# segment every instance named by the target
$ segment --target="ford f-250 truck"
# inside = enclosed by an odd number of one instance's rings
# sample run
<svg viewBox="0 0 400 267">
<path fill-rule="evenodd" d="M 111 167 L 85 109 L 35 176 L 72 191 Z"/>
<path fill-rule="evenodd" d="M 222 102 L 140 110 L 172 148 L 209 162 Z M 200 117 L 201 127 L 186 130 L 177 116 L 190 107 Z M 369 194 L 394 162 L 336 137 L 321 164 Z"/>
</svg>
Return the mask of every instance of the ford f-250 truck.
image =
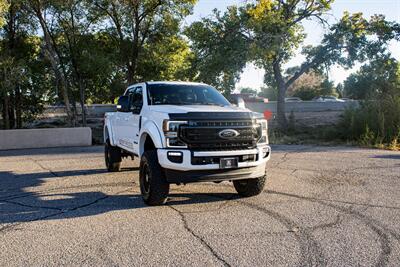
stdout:
<svg viewBox="0 0 400 267">
<path fill-rule="evenodd" d="M 140 161 L 139 180 L 140 188 L 144 202 L 150 205 L 160 205 L 166 202 L 171 184 L 182 184 L 209 181 L 213 182 L 232 181 L 235 188 L 239 195 L 247 197 L 262 193 L 266 179 L 266 163 L 270 158 L 271 150 L 268 144 L 267 122 L 261 114 L 230 104 L 223 95 L 214 88 L 206 84 L 179 82 L 147 82 L 129 86 L 123 95 L 118 99 L 117 112 L 105 113 L 104 135 L 105 147 L 105 160 L 108 171 L 119 171 L 122 157 L 138 157 Z"/>
</svg>

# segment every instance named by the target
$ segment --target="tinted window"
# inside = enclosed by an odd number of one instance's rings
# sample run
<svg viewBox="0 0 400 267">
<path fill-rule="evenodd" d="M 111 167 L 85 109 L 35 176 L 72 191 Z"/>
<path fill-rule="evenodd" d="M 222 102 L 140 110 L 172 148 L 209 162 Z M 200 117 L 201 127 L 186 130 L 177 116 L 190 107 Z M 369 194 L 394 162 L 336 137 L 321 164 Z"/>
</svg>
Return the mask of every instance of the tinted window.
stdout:
<svg viewBox="0 0 400 267">
<path fill-rule="evenodd" d="M 136 112 L 140 112 L 141 109 L 143 105 L 143 98 L 142 87 L 136 87 L 135 89 L 129 90 L 129 94 L 130 100 L 131 110 L 136 110 Z"/>
<path fill-rule="evenodd" d="M 222 106 L 229 105 L 231 104 L 214 88 L 210 86 L 204 85 L 164 84 L 152 84 L 148 86 L 148 99 L 149 105 L 218 105 Z"/>
</svg>

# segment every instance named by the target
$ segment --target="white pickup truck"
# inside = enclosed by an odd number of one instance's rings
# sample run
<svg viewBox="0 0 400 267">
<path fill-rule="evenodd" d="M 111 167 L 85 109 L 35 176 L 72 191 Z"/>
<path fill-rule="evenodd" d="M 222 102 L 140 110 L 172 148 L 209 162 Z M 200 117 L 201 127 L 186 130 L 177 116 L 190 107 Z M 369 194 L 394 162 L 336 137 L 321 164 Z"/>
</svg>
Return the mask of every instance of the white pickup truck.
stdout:
<svg viewBox="0 0 400 267">
<path fill-rule="evenodd" d="M 231 104 L 214 88 L 205 84 L 181 82 L 147 82 L 129 86 L 125 92 L 118 100 L 117 112 L 110 112 L 105 114 L 104 134 L 105 148 L 105 160 L 108 171 L 119 171 L 122 157 L 138 157 L 140 161 L 139 179 L 141 192 L 144 202 L 150 205 L 160 205 L 166 202 L 171 184 L 182 184 L 209 181 L 213 182 L 232 181 L 237 192 L 242 196 L 253 196 L 261 193 L 264 187 L 266 176 L 266 163 L 270 158 L 271 150 L 268 144 L 267 122 L 261 114 L 252 112 L 244 107 L 238 107 Z"/>
</svg>

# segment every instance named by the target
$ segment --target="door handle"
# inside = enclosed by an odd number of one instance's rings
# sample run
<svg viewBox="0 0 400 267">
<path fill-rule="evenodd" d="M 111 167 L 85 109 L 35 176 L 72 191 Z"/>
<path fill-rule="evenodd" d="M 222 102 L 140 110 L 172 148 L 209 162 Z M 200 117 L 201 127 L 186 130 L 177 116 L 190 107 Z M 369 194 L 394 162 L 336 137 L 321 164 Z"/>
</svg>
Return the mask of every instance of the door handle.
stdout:
<svg viewBox="0 0 400 267">
<path fill-rule="evenodd" d="M 124 118 L 125 121 L 128 121 L 130 119 L 128 118 Z"/>
</svg>

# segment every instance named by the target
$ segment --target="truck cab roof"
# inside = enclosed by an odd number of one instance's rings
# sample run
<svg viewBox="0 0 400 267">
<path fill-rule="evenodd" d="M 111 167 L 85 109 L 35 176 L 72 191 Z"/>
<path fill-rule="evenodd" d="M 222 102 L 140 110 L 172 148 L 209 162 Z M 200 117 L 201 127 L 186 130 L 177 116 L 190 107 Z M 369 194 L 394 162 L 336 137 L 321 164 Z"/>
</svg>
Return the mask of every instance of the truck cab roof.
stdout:
<svg viewBox="0 0 400 267">
<path fill-rule="evenodd" d="M 149 85 L 158 84 L 164 84 L 175 85 L 173 84 L 180 85 L 206 85 L 208 84 L 194 82 L 178 81 L 147 81 L 149 82 L 144 82 Z M 132 85 L 128 86 L 130 87 L 136 85 L 134 84 Z"/>
</svg>

